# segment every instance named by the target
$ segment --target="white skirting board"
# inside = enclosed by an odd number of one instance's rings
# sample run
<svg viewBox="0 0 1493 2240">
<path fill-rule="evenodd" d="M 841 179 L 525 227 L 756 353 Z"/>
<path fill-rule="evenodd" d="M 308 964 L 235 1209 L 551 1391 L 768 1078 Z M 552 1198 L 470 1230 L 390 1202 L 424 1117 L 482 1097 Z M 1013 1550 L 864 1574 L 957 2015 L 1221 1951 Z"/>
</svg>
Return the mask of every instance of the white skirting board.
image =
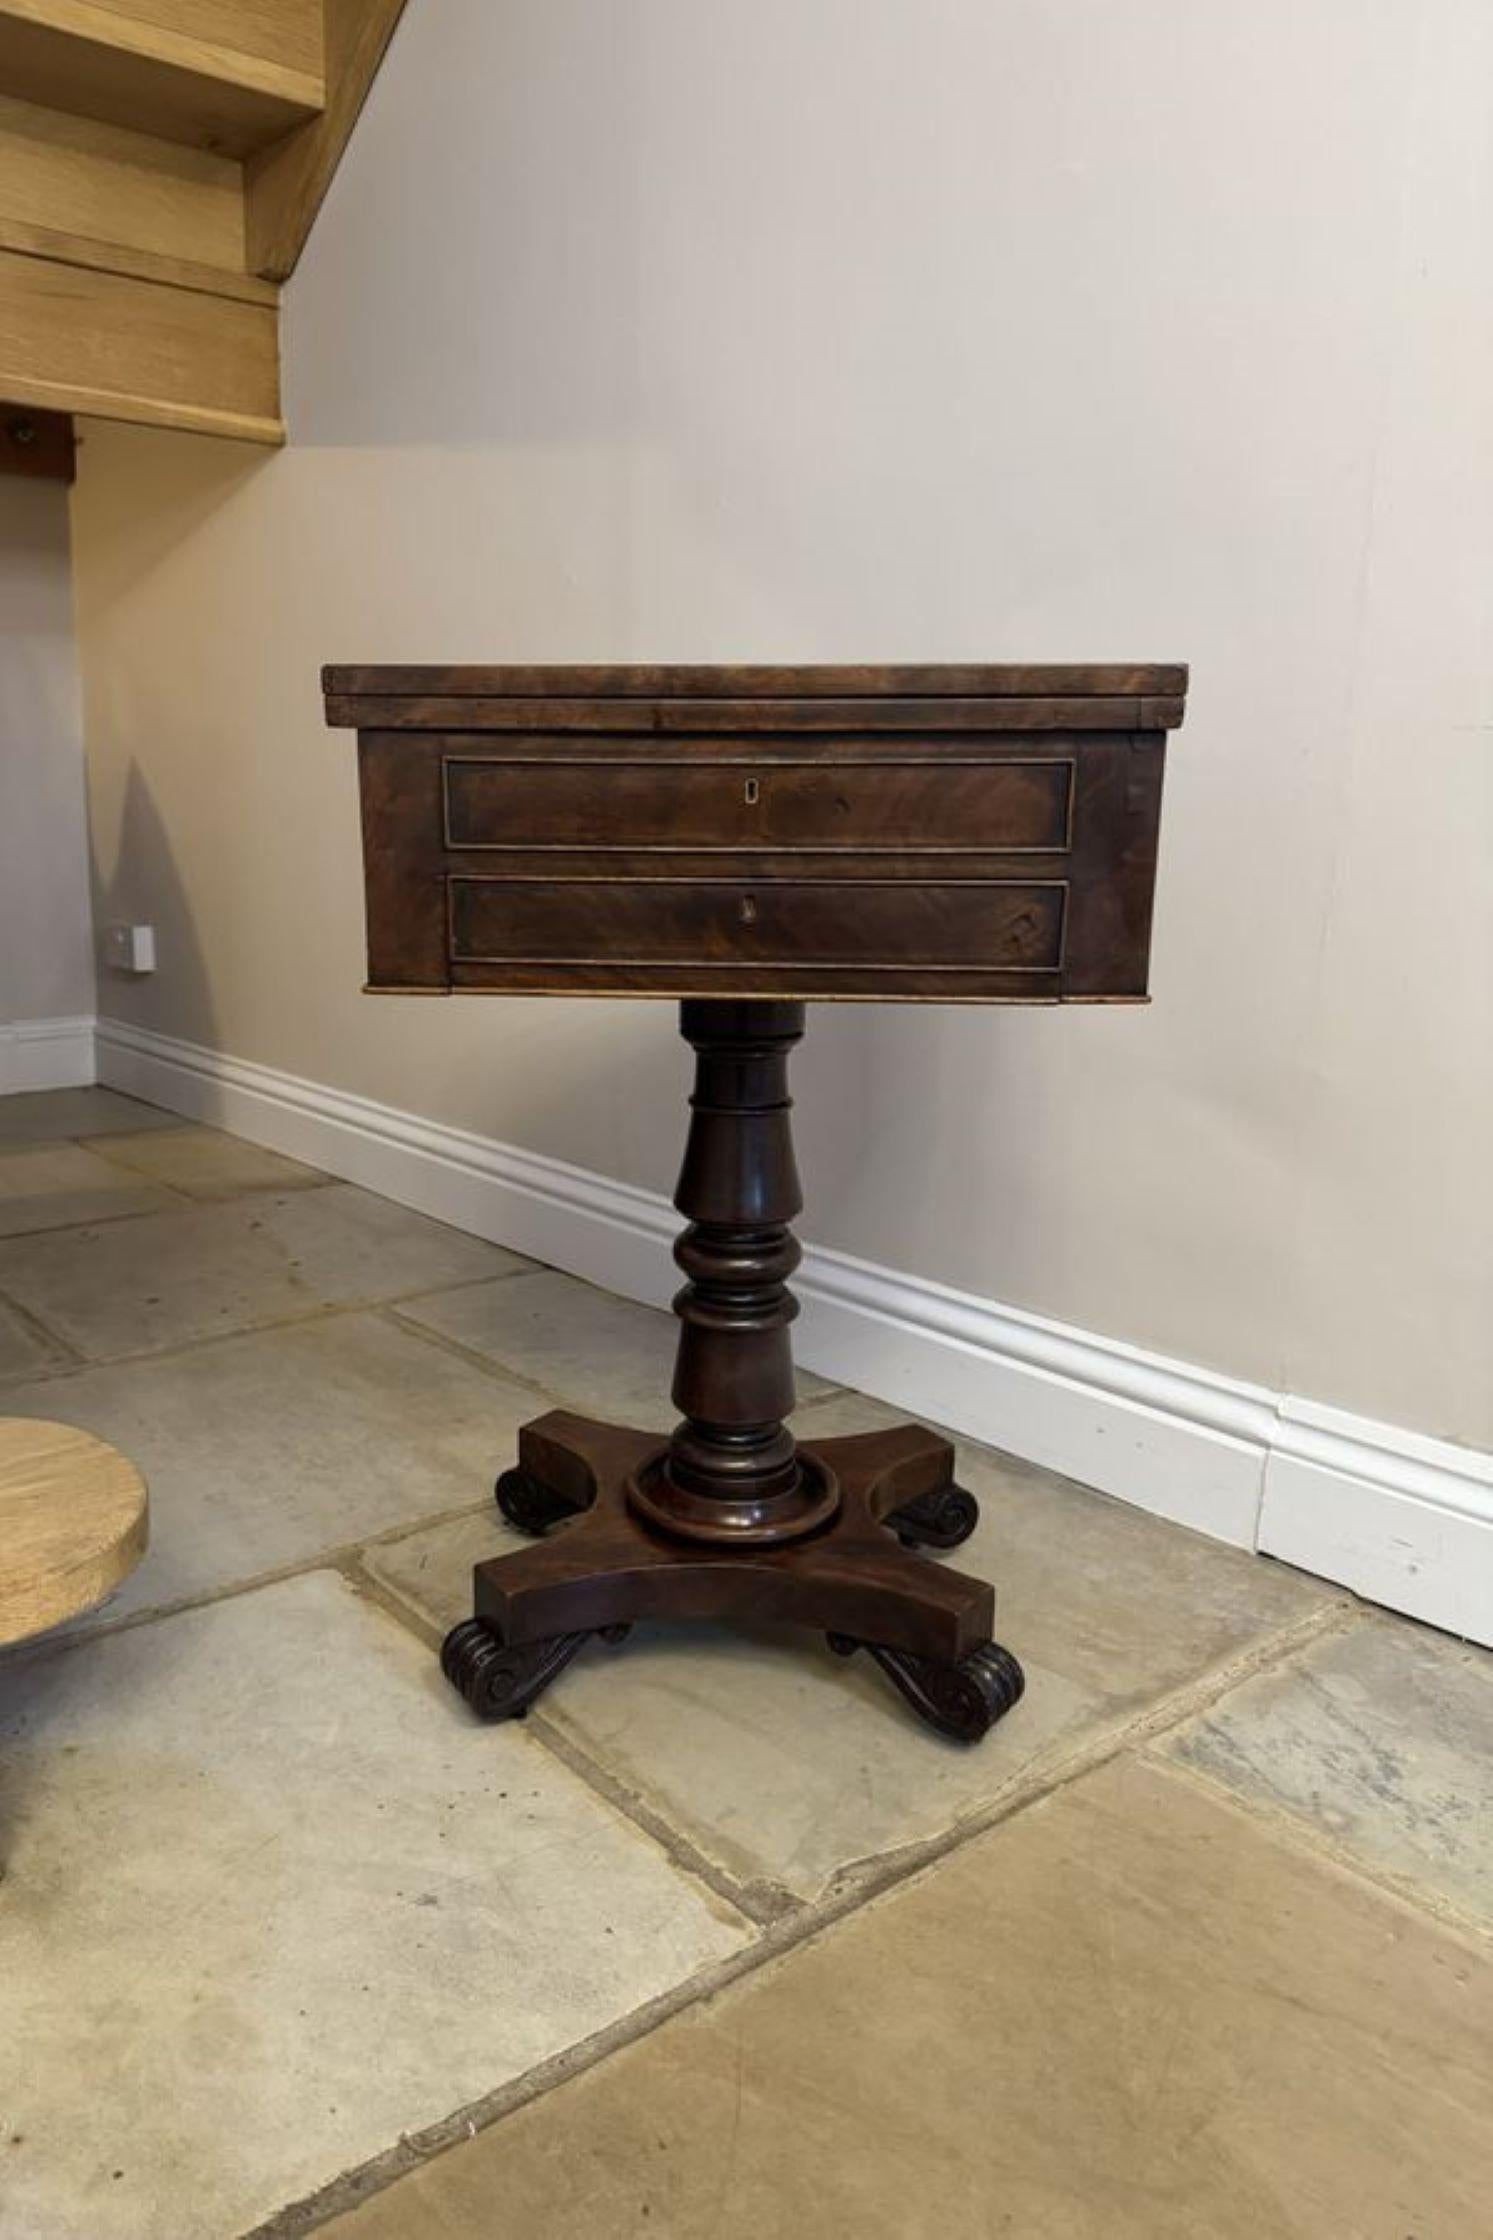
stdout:
<svg viewBox="0 0 1493 2240">
<path fill-rule="evenodd" d="M 90 1016 L 53 1018 L 0 1024 L 0 1095 L 91 1085 L 95 1079 L 95 1020 Z"/>
<path fill-rule="evenodd" d="M 1485 1643 L 1493 1641 L 1493 1457 L 1248 1383 L 810 1245 L 795 1284 L 804 1308 L 796 1349 L 803 1365 L 1218 1539 L 1277 1556 L 1416 1617 Z M 163 1035 L 100 1019 L 97 1029 L 99 1078 L 108 1085 L 233 1132 L 625 1295 L 664 1305 L 679 1282 L 668 1252 L 680 1222 L 665 1198 L 537 1154 Z"/>
</svg>

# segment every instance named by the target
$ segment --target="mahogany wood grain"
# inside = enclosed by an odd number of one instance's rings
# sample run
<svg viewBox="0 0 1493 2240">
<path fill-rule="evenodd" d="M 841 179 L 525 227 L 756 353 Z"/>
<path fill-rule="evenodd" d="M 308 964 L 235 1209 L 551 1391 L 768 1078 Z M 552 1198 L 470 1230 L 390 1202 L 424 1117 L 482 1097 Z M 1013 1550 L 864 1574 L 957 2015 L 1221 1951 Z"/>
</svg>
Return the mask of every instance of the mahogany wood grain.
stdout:
<svg viewBox="0 0 1493 2240">
<path fill-rule="evenodd" d="M 0 473 L 72 482 L 76 472 L 76 448 L 73 418 L 68 413 L 0 403 Z"/>
<path fill-rule="evenodd" d="M 1065 881 L 911 883 L 907 881 L 818 883 L 800 875 L 786 879 L 517 882 L 461 876 L 450 879 L 451 965 L 519 963 L 679 964 L 709 965 L 747 977 L 778 964 L 832 971 L 863 965 L 869 955 L 888 974 L 932 966 L 952 970 L 1057 970 L 1061 966 Z"/>
<path fill-rule="evenodd" d="M 1146 984 L 1165 733 L 1180 711 L 1181 666 L 940 668 L 327 669 L 329 721 L 359 720 L 371 987 L 380 991 L 553 993 L 954 1001 L 1141 1000 Z"/>
<path fill-rule="evenodd" d="M 825 1533 L 776 1544 L 702 1542 L 662 1534 L 637 1514 L 628 1492 L 662 1456 L 657 1436 L 556 1413 L 538 1420 L 520 1433 L 520 1462 L 546 1480 L 560 1446 L 582 1466 L 586 1489 L 581 1520 L 528 1549 L 477 1565 L 475 1608 L 498 1626 L 506 1642 L 522 1645 L 573 1629 L 590 1631 L 641 1620 L 727 1620 L 804 1625 L 852 1634 L 953 1663 L 990 1639 L 995 1597 L 989 1583 L 902 1553 L 882 1521 L 899 1506 L 948 1482 L 953 1453 L 948 1440 L 915 1426 L 812 1443 L 806 1450 L 838 1487 L 841 1505 Z"/>
<path fill-rule="evenodd" d="M 1122 731 L 1176 728 L 1182 720 L 1182 697 L 1142 695 L 911 698 L 885 700 L 813 697 L 745 699 L 556 698 L 542 701 L 438 695 L 393 697 L 386 694 L 330 695 L 326 702 L 327 722 L 334 727 L 422 730 L 464 727 L 497 732 L 530 730 L 541 708 L 543 728 L 591 733 L 732 734 L 845 732 L 859 726 L 885 731 L 1041 731 L 1055 729 Z"/>
<path fill-rule="evenodd" d="M 658 697 L 775 699 L 814 696 L 884 699 L 917 696 L 1008 697 L 1129 694 L 1184 695 L 1189 674 L 1184 664 L 662 665 L 580 665 L 439 665 L 326 666 L 321 675 L 326 695 L 469 696 L 492 698 Z"/>
<path fill-rule="evenodd" d="M 1065 845 L 1071 805 L 1073 761 L 974 759 L 931 767 L 917 760 L 858 763 L 847 758 L 761 761 L 697 756 L 673 765 L 667 785 L 660 785 L 657 765 L 611 762 L 601 783 L 595 767 L 532 752 L 524 759 L 451 756 L 444 765 L 446 840 L 453 849 L 572 847 L 608 852 L 629 847 L 750 851 L 835 848 L 891 852 L 917 847 L 955 850 L 1055 848 Z"/>
<path fill-rule="evenodd" d="M 992 1590 L 908 1551 L 956 1546 L 975 1526 L 977 1505 L 953 1480 L 949 1442 L 916 1428 L 798 1446 L 791 1435 L 794 1218 L 802 1202 L 790 1135 L 786 1057 L 803 1030 L 804 1000 L 1129 1001 L 1145 997 L 1166 730 L 1180 722 L 1187 675 L 1181 667 L 328 669 L 328 722 L 358 725 L 371 984 L 380 992 L 678 996 L 697 1071 L 677 1205 L 684 1216 L 673 1434 L 548 1415 L 522 1430 L 518 1466 L 498 1479 L 499 1506 L 538 1546 L 477 1567 L 474 1616 L 447 1636 L 446 1674 L 484 1717 L 519 1717 L 592 1638 L 646 1618 L 731 1618 L 819 1625 L 843 1653 L 863 1646 L 920 1716 L 944 1735 L 976 1741 L 1022 1694 L 1021 1668 L 990 1637 Z"/>
</svg>

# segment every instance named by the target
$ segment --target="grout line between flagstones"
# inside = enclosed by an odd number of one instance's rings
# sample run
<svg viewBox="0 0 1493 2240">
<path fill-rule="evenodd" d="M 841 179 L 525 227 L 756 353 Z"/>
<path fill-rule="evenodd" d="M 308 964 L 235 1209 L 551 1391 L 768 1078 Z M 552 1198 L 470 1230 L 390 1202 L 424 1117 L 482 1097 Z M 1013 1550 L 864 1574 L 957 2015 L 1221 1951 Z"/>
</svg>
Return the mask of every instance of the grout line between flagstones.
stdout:
<svg viewBox="0 0 1493 2240">
<path fill-rule="evenodd" d="M 524 1721 L 526 1733 L 632 1825 L 652 1839 L 672 1865 L 701 1883 L 759 1930 L 803 1908 L 798 1896 L 767 1878 L 745 1880 L 732 1874 L 669 1819 L 666 1812 L 643 1792 L 622 1781 L 594 1755 L 555 1727 L 542 1713 L 531 1713 Z M 437 1655 L 444 1632 L 363 1565 L 358 1551 L 334 1567 L 361 1596 L 377 1606 Z"/>
<path fill-rule="evenodd" d="M 664 1805 L 624 1781 L 567 1731 L 541 1713 L 527 1724 L 529 1736 L 660 1849 L 674 1869 L 709 1889 L 757 1932 L 736 1952 L 444 2119 L 416 2133 L 258 2225 L 244 2240 L 296 2240 L 445 2151 L 737 1981 L 812 1942 L 847 1918 L 936 1870 L 952 1853 L 1123 1755 L 1134 1755 L 1201 1789 L 1288 1842 L 1486 1950 L 1490 1927 L 1424 1887 L 1368 1866 L 1302 1817 L 1263 1797 L 1245 1796 L 1155 1747 L 1162 1739 L 1264 1671 L 1286 1667 L 1321 1639 L 1376 1620 L 1365 1606 L 1345 1595 L 1254 1641 L 1238 1654 L 1110 1726 L 1066 1756 L 1013 1777 L 1000 1791 L 937 1835 L 846 1865 L 818 1898 L 804 1901 L 769 1878 L 743 1882 L 723 1868 L 670 1820 Z M 301 1315 L 243 1325 L 155 1351 L 89 1359 L 25 1303 L 0 1290 L 22 1326 L 67 1357 L 7 1382 L 60 1382 L 91 1369 L 149 1364 L 278 1329 L 296 1329 L 362 1312 L 552 1404 L 575 1405 L 567 1395 L 398 1311 L 419 1301 L 547 1271 L 547 1263 L 536 1262 L 380 1299 L 325 1305 Z M 424 1645 L 438 1646 L 440 1631 L 365 1568 L 365 1552 L 486 1511 L 480 1500 L 437 1511 L 211 1590 L 27 1648 L 26 1656 L 45 1657 L 329 1569 Z M 24 1232 L 24 1238 L 147 1218 L 160 1207 Z M 251 1189 L 225 1200 L 202 1201 L 163 1184 L 184 1205 L 241 1203 L 262 1193 Z M 802 1402 L 801 1415 L 848 1388 L 833 1387 Z"/>
<path fill-rule="evenodd" d="M 129 1631 L 164 1622 L 321 1571 L 341 1572 L 364 1551 L 391 1544 L 428 1530 L 485 1513 L 490 1504 L 481 1500 L 432 1512 L 387 1528 L 384 1532 L 322 1548 L 305 1557 L 168 1602 L 126 1613 L 113 1620 L 75 1621 L 76 1630 L 59 1630 L 6 1646 L 5 1656 L 16 1664 L 42 1662 Z M 405 1616 L 407 1630 L 420 1632 Z M 362 1589 L 362 1576 L 355 1583 Z"/>
<path fill-rule="evenodd" d="M 564 1749 L 550 1749 L 547 1735 L 532 1718 L 521 1720 L 523 1738 L 553 1757 L 636 1831 L 652 1841 L 672 1869 L 699 1884 L 732 1913 L 732 1926 L 749 1931 L 762 1927 L 768 1915 L 750 1908 L 751 1887 L 739 1883 L 661 1816 L 648 1810 L 645 1800 L 631 1800 L 622 1783 L 608 1782 L 601 1770 L 587 1763 L 574 1762 Z M 358 1597 L 423 1645 L 439 1648 L 441 1632 L 417 1621 L 413 1612 L 375 1576 L 365 1571 L 354 1555 L 332 1567 Z"/>
<path fill-rule="evenodd" d="M 935 1837 L 886 1855 L 763 1927 L 755 1940 L 572 2046 L 340 2176 L 251 2229 L 241 2240 L 299 2240 L 425 2164 L 640 2039 L 674 2016 L 709 2001 L 728 1987 L 811 1944 L 851 1917 L 928 1875 L 963 1846 L 1183 1722 L 1262 1670 L 1285 1663 L 1328 1634 L 1348 1629 L 1361 1615 L 1360 1605 L 1334 1602 L 1272 1633 L 1029 1780 L 1016 1779 L 990 1803 Z M 551 1748 L 551 1731 L 535 1729 L 535 1738 Z M 582 1753 L 572 1768 L 587 1779 Z M 674 1858 L 671 1839 L 664 1837 L 664 1848 Z"/>
<path fill-rule="evenodd" d="M 1442 1928 L 1470 1940 L 1480 1953 L 1493 1953 L 1493 1921 L 1469 1910 L 1413 1878 L 1378 1865 L 1349 1849 L 1307 1816 L 1295 1813 L 1264 1793 L 1239 1791 L 1192 1762 L 1144 1748 L 1138 1753 L 1147 1763 L 1206 1793 L 1211 1800 L 1229 1805 L 1267 1828 L 1278 1840 L 1366 1885 L 1379 1896 L 1392 1898 L 1414 1913 L 1428 1917 Z"/>
<path fill-rule="evenodd" d="M 1322 1638 L 1350 1628 L 1358 1619 L 1357 1605 L 1332 1602 L 1255 1639 L 1243 1649 L 1145 1705 L 1119 1717 L 1067 1753 L 1016 1772 L 1005 1785 L 942 1832 L 844 1865 L 835 1877 L 830 1894 L 866 1902 L 915 1877 L 959 1847 L 1005 1821 L 1015 1813 L 1087 1776 L 1126 1752 L 1139 1751 L 1214 1704 L 1263 1671 L 1283 1668 Z"/>
<path fill-rule="evenodd" d="M 581 1409 L 587 1404 L 585 1397 L 548 1384 L 496 1356 L 482 1352 L 454 1335 L 419 1321 L 400 1310 L 413 1303 L 408 1297 L 386 1303 L 379 1311 L 401 1331 L 438 1347 L 465 1365 L 534 1393 L 537 1397 L 562 1410 Z M 535 1263 L 533 1267 L 514 1271 L 508 1280 L 517 1280 L 535 1274 L 562 1274 L 571 1282 L 584 1283 L 586 1279 L 572 1276 L 545 1263 Z M 808 1408 L 843 1396 L 848 1388 L 833 1386 L 802 1404 L 795 1412 L 795 1419 Z M 615 1300 L 622 1295 L 602 1292 L 602 1296 Z M 416 1295 L 421 1298 L 441 1295 L 433 1293 Z M 470 1289 L 468 1284 L 454 1288 Z"/>
<path fill-rule="evenodd" d="M 73 1343 L 60 1333 L 53 1330 L 36 1311 L 0 1289 L 0 1299 L 19 1324 L 36 1342 L 44 1344 L 63 1358 L 18 1371 L 0 1380 L 0 1392 L 7 1384 L 27 1382 L 37 1378 L 64 1375 L 74 1369 L 91 1366 Z"/>
<path fill-rule="evenodd" d="M 724 1898 L 756 1928 L 765 1931 L 804 1912 L 806 1902 L 791 1890 L 767 1876 L 744 1879 L 734 1875 L 670 1820 L 664 1806 L 651 1799 L 642 1789 L 624 1781 L 573 1736 L 542 1714 L 532 1722 L 535 1740 L 632 1823 L 652 1836 L 676 1866 L 681 1866 Z"/>
<path fill-rule="evenodd" d="M 54 1237 L 81 1229 L 114 1228 L 176 1212 L 189 1201 L 181 1194 L 171 1190 L 169 1197 L 180 1202 L 130 1207 L 112 1211 L 101 1209 L 82 1217 L 0 1233 L 0 1245 L 25 1243 L 35 1239 Z M 157 1189 L 165 1193 L 168 1187 L 137 1176 L 140 1189 Z"/>
<path fill-rule="evenodd" d="M 271 1332 L 296 1330 L 327 1321 L 361 1314 L 385 1316 L 408 1334 L 428 1335 L 417 1325 L 404 1323 L 389 1313 L 394 1308 L 499 1282 L 518 1280 L 537 1272 L 550 1272 L 543 1263 L 489 1272 L 480 1276 L 383 1297 L 324 1303 L 298 1314 L 245 1323 L 228 1330 L 215 1330 L 153 1350 L 85 1356 L 0 1284 L 0 1302 L 28 1318 L 37 1331 L 55 1345 L 66 1348 L 72 1358 L 62 1364 L 28 1370 L 0 1379 L 0 1397 L 11 1384 L 61 1381 L 85 1371 L 143 1366 L 166 1361 Z"/>
<path fill-rule="evenodd" d="M 139 1136 L 153 1136 L 174 1131 L 149 1128 L 111 1131 L 103 1135 L 74 1137 L 65 1140 L 102 1158 L 122 1174 L 163 1190 L 184 1204 L 216 1204 L 238 1202 L 241 1198 L 263 1193 L 308 1191 L 337 1185 L 341 1178 L 284 1154 L 271 1153 L 266 1146 L 251 1146 L 271 1157 L 284 1157 L 289 1165 L 303 1169 L 301 1175 L 231 1187 L 221 1194 L 205 1196 L 139 1167 L 105 1147 L 110 1144 L 130 1141 Z M 212 1124 L 182 1120 L 179 1126 L 224 1136 L 232 1142 L 248 1142 L 229 1131 L 215 1128 Z"/>
<path fill-rule="evenodd" d="M 404 1334 L 432 1346 L 468 1367 L 532 1393 L 552 1407 L 571 1408 L 581 1403 L 493 1355 L 484 1353 L 446 1332 L 421 1322 L 399 1310 L 411 1301 L 388 1302 L 382 1310 L 385 1319 Z M 564 1273 L 537 1263 L 534 1268 L 514 1271 L 509 1280 L 518 1281 L 535 1274 Z"/>
</svg>

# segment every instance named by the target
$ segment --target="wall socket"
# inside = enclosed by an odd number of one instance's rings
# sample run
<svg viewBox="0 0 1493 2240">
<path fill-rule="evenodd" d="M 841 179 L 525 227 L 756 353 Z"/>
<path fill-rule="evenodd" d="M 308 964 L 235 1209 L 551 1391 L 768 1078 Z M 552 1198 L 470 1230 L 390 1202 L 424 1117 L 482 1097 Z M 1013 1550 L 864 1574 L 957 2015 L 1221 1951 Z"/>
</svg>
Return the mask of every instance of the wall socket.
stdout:
<svg viewBox="0 0 1493 2240">
<path fill-rule="evenodd" d="M 106 927 L 104 933 L 104 958 L 111 968 L 138 974 L 154 972 L 156 963 L 154 927 L 149 925 L 114 924 Z"/>
</svg>

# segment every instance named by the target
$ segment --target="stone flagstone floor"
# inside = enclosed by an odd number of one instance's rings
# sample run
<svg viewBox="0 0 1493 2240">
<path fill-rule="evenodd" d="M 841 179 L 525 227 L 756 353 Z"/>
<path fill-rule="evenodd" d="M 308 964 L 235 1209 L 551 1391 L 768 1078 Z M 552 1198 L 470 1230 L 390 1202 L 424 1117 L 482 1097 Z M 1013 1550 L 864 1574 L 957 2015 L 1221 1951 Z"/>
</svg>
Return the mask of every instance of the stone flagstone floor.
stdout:
<svg viewBox="0 0 1493 2240">
<path fill-rule="evenodd" d="M 584 1656 L 522 1727 L 480 1728 L 439 1678 L 431 1645 L 467 1607 L 470 1563 L 513 1542 L 488 1495 L 521 1421 L 552 1403 L 658 1421 L 673 1341 L 669 1320 L 215 1131 L 96 1089 L 0 1100 L 0 1411 L 76 1422 L 124 1447 L 152 1485 L 152 1553 L 106 1608 L 0 1660 L 0 2225 L 4 2240 L 237 2240 L 325 2230 L 347 2240 L 590 2239 L 638 2230 L 666 2239 L 1196 2239 L 1455 2240 L 1487 2228 L 1493 2173 L 1493 1659 L 1291 1571 L 1203 1540 L 988 1449 L 960 1450 L 983 1524 L 957 1560 L 998 1580 L 1003 1636 L 1029 1672 L 1024 1703 L 974 1752 L 929 1737 L 863 1659 L 845 1665 L 812 1639 L 639 1628 L 623 1649 Z M 892 1420 L 880 1403 L 803 1378 L 800 1429 L 849 1430 Z"/>
</svg>

